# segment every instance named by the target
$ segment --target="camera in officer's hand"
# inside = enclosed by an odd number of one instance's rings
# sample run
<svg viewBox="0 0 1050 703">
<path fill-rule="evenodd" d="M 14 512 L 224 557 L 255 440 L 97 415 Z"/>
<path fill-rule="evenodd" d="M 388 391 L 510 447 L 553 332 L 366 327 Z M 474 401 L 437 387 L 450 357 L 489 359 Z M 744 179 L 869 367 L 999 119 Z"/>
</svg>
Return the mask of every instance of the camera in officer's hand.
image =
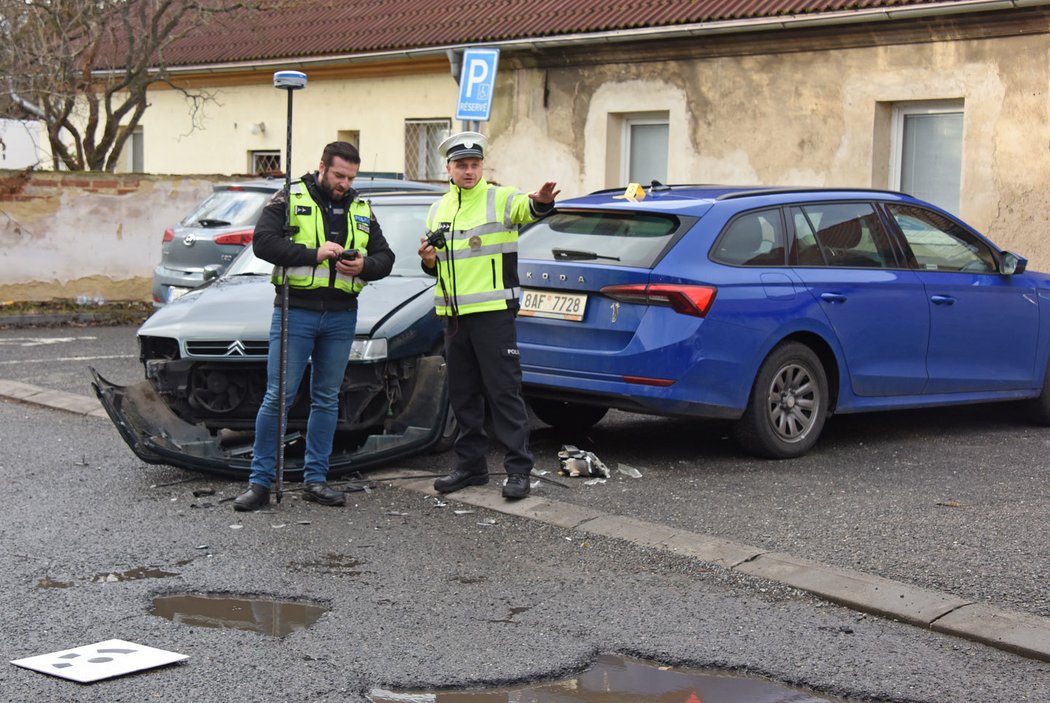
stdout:
<svg viewBox="0 0 1050 703">
<path fill-rule="evenodd" d="M 358 250 L 354 249 L 349 249 L 343 251 L 338 258 L 339 260 L 348 261 L 352 261 L 356 259 L 359 255 Z"/>
<path fill-rule="evenodd" d="M 439 227 L 432 231 L 426 233 L 426 243 L 430 246 L 436 249 L 440 249 L 445 248 L 447 243 L 446 236 L 450 228 L 450 223 L 441 223 Z"/>
</svg>

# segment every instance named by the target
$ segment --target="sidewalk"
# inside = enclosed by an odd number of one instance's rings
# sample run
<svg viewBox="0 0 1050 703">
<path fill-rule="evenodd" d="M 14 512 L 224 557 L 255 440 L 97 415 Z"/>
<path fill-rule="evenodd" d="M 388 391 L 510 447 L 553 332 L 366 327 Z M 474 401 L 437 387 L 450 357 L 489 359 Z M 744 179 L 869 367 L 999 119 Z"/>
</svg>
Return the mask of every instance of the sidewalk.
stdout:
<svg viewBox="0 0 1050 703">
<path fill-rule="evenodd" d="M 855 610 L 953 635 L 1034 659 L 1050 661 L 1050 618 L 1016 612 L 856 571 L 838 568 L 698 533 L 677 530 L 658 524 L 593 510 L 560 501 L 534 497 L 514 502 L 506 501 L 491 487 L 472 487 L 455 493 L 455 501 L 576 531 L 621 539 L 639 546 L 685 556 L 759 578 L 781 583 Z M 0 397 L 59 410 L 109 419 L 97 399 L 0 379 Z M 431 479 L 399 481 L 398 487 L 436 496 Z M 391 469 L 368 474 L 377 479 L 397 477 L 401 472 Z"/>
</svg>

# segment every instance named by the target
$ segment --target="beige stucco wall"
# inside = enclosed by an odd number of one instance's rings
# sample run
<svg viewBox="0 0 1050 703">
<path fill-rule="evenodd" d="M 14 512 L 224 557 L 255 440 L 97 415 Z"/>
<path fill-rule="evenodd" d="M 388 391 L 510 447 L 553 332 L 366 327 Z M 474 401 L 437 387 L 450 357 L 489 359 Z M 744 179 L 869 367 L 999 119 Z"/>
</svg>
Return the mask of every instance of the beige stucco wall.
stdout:
<svg viewBox="0 0 1050 703">
<path fill-rule="evenodd" d="M 404 124 L 406 119 L 449 118 L 455 112 L 457 86 L 450 72 L 365 78 L 311 78 L 309 68 L 307 88 L 293 92 L 292 169 L 295 176 L 316 168 L 324 145 L 338 138 L 343 131 L 359 131 L 363 171 L 405 172 Z M 142 118 L 145 170 L 150 173 L 248 173 L 251 151 L 272 150 L 285 154 L 287 138 L 287 91 L 273 88 L 271 74 L 265 73 L 253 84 L 208 88 L 215 100 L 204 104 L 196 117 L 198 126 L 191 130 L 190 105 L 179 91 L 160 90 L 150 91 L 150 107 Z M 264 122 L 266 130 L 253 135 L 251 125 Z"/>
</svg>

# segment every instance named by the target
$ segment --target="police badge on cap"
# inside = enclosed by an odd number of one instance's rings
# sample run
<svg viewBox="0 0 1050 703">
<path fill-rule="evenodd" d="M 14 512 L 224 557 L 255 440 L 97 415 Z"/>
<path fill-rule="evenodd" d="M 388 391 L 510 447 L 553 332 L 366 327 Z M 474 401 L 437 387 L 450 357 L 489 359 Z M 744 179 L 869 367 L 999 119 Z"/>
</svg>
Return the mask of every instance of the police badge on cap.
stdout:
<svg viewBox="0 0 1050 703">
<path fill-rule="evenodd" d="M 484 158 L 484 153 L 488 146 L 486 137 L 478 132 L 462 132 L 450 136 L 441 143 L 438 148 L 440 155 L 448 161 L 466 158 Z"/>
</svg>

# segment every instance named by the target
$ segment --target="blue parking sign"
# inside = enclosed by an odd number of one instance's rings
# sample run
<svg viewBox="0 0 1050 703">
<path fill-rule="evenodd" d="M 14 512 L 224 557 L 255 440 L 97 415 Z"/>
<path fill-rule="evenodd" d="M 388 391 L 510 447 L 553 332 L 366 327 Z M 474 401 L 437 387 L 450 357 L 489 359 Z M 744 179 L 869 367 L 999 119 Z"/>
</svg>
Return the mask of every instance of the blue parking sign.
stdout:
<svg viewBox="0 0 1050 703">
<path fill-rule="evenodd" d="M 459 84 L 460 89 L 456 115 L 456 119 L 464 121 L 485 121 L 489 119 L 499 56 L 499 49 L 467 49 L 464 53 Z"/>
</svg>

